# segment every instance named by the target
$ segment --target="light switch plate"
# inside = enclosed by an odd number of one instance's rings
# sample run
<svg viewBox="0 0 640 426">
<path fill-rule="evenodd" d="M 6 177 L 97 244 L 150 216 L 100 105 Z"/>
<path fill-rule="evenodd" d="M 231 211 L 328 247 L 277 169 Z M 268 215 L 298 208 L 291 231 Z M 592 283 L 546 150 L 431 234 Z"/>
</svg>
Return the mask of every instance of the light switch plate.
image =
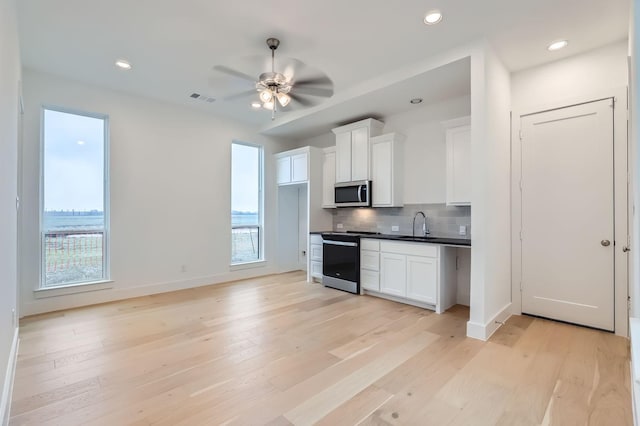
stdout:
<svg viewBox="0 0 640 426">
<path fill-rule="evenodd" d="M 399 226 L 397 225 L 393 225 L 391 228 L 392 231 L 394 232 L 398 232 L 399 230 Z"/>
<path fill-rule="evenodd" d="M 338 229 L 343 229 L 343 224 L 339 223 L 336 225 L 337 230 Z"/>
<path fill-rule="evenodd" d="M 461 225 L 460 227 L 459 225 L 459 235 L 464 236 L 466 235 L 466 227 L 465 225 Z"/>
</svg>

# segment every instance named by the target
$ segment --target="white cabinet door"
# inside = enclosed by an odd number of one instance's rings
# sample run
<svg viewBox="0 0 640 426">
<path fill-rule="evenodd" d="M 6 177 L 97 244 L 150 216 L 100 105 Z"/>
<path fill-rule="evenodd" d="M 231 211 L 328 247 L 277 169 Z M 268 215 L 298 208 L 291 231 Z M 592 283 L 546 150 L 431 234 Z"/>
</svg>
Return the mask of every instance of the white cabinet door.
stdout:
<svg viewBox="0 0 640 426">
<path fill-rule="evenodd" d="M 471 201 L 471 130 L 470 126 L 461 126 L 453 128 L 447 130 L 446 144 L 447 154 L 447 176 L 446 201 L 448 205 L 470 205 Z"/>
<path fill-rule="evenodd" d="M 311 261 L 310 264 L 310 273 L 311 277 L 318 278 L 322 278 L 322 262 L 315 261 Z"/>
<path fill-rule="evenodd" d="M 372 167 L 372 203 L 374 207 L 379 206 L 388 206 L 392 205 L 393 175 L 392 163 L 393 159 L 392 150 L 392 140 L 381 142 L 373 143 L 371 149 Z"/>
<path fill-rule="evenodd" d="M 307 153 L 299 154 L 291 156 L 291 182 L 303 182 L 308 180 L 308 166 Z"/>
<path fill-rule="evenodd" d="M 410 299 L 435 305 L 437 301 L 438 265 L 437 258 L 433 258 L 417 256 L 406 256 L 406 266 L 407 292 L 406 297 Z"/>
<path fill-rule="evenodd" d="M 351 138 L 351 132 L 342 133 L 336 134 L 336 182 L 339 183 L 351 181 L 351 165 L 352 161 Z"/>
<path fill-rule="evenodd" d="M 351 133 L 351 180 L 354 181 L 369 180 L 369 132 L 367 127 L 354 129 Z"/>
<path fill-rule="evenodd" d="M 404 255 L 387 253 L 380 253 L 380 292 L 391 295 L 401 297 L 406 297 L 406 256 Z"/>
<path fill-rule="evenodd" d="M 291 156 L 286 156 L 277 159 L 277 184 L 284 184 L 291 182 Z"/>
<path fill-rule="evenodd" d="M 314 261 L 319 261 L 321 262 L 323 258 L 323 248 L 322 244 L 310 244 L 310 259 Z"/>
<path fill-rule="evenodd" d="M 361 285 L 364 289 L 373 291 L 378 292 L 380 291 L 379 278 L 379 273 L 374 271 L 365 270 L 361 270 L 360 281 L 361 279 Z"/>
<path fill-rule="evenodd" d="M 323 160 L 323 203 L 322 207 L 327 208 L 335 208 L 335 193 L 334 189 L 336 181 L 336 154 L 334 150 L 333 152 L 325 152 Z"/>
<path fill-rule="evenodd" d="M 361 268 L 373 271 L 379 271 L 379 252 L 366 250 L 361 250 L 361 256 L 360 260 Z"/>
</svg>

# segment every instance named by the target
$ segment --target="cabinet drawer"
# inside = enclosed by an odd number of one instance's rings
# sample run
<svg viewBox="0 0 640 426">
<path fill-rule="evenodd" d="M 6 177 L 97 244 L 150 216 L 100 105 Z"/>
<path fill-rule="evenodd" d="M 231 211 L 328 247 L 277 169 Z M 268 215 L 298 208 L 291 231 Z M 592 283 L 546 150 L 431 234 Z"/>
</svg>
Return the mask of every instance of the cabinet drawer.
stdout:
<svg viewBox="0 0 640 426">
<path fill-rule="evenodd" d="M 377 272 L 366 270 L 361 270 L 361 284 L 362 288 L 369 290 L 378 292 L 380 291 L 379 280 L 379 273 Z"/>
<path fill-rule="evenodd" d="M 310 247 L 310 259 L 313 261 L 317 261 L 322 262 L 323 256 L 323 248 L 322 244 L 311 244 Z"/>
<path fill-rule="evenodd" d="M 310 234 L 310 244 L 315 244 L 322 245 L 323 241 L 322 236 L 321 234 Z"/>
<path fill-rule="evenodd" d="M 380 242 L 379 240 L 371 239 L 361 239 L 361 249 L 364 250 L 379 251 L 380 249 Z"/>
<path fill-rule="evenodd" d="M 431 257 L 437 257 L 439 253 L 439 246 L 425 243 L 408 243 L 400 242 L 382 241 L 380 244 L 380 251 L 386 253 L 394 253 L 408 255 Z"/>
<path fill-rule="evenodd" d="M 310 275 L 315 278 L 322 278 L 322 262 L 315 261 L 311 261 L 310 264 Z"/>
<path fill-rule="evenodd" d="M 379 271 L 379 252 L 377 251 L 361 250 L 360 264 L 362 269 L 374 271 Z"/>
</svg>

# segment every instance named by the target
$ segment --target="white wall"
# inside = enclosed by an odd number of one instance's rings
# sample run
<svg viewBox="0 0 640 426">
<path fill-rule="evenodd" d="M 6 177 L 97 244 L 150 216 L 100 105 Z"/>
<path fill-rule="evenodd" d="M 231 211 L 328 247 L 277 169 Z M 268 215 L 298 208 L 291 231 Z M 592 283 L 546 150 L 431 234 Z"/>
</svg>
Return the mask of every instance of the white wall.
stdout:
<svg viewBox="0 0 640 426">
<path fill-rule="evenodd" d="M 533 108 L 547 105 L 552 102 L 572 101 L 589 93 L 600 93 L 604 90 L 626 86 L 628 73 L 627 58 L 628 45 L 626 39 L 616 43 L 559 61 L 522 71 L 513 74 L 511 87 L 513 110 L 517 111 L 527 108 Z"/>
<path fill-rule="evenodd" d="M 11 355 L 17 330 L 12 311 L 16 309 L 17 289 L 17 217 L 16 208 L 18 165 L 18 143 L 19 97 L 20 63 L 15 4 L 15 0 L 0 0 L 0 424 L 5 424 L 8 407 L 8 389 L 12 378 L 6 374 L 12 370 L 13 361 Z"/>
<path fill-rule="evenodd" d="M 386 117 L 381 120 L 385 123 L 383 133 L 397 132 L 406 136 L 404 147 L 405 162 L 404 171 L 404 204 L 446 203 L 446 160 L 445 131 L 441 123 L 448 120 L 470 115 L 470 96 L 464 96 L 429 105 L 419 106 L 411 110 Z M 300 141 L 299 146 L 318 146 L 323 147 L 335 145 L 335 137 L 331 132 Z"/>
<path fill-rule="evenodd" d="M 404 204 L 417 204 L 446 203 L 446 134 L 442 122 L 452 119 L 470 115 L 471 109 L 470 96 L 465 96 L 438 103 L 416 108 L 406 112 L 390 116 L 384 120 L 385 124 L 384 133 L 396 131 L 406 136 L 404 147 L 405 158 L 404 167 Z"/>
<path fill-rule="evenodd" d="M 289 148 L 277 142 L 257 135 L 244 126 L 195 110 L 120 93 L 29 70 L 24 70 L 25 118 L 23 186 L 24 220 L 23 224 L 22 315 L 194 286 L 275 272 L 277 194 L 274 175 L 275 165 L 272 154 Z M 111 275 L 114 289 L 42 299 L 35 298 L 33 290 L 38 287 L 39 276 L 38 196 L 40 111 L 43 103 L 85 111 L 108 114 L 110 119 L 111 203 Z M 265 202 L 266 219 L 265 252 L 267 261 L 264 267 L 235 272 L 230 269 L 230 148 L 233 140 L 265 144 L 266 181 Z M 181 272 L 180 265 L 187 265 L 187 272 Z"/>
<path fill-rule="evenodd" d="M 511 101 L 510 74 L 489 47 L 485 46 L 472 56 L 471 71 L 472 79 L 471 83 L 472 95 L 471 101 L 472 143 L 472 199 L 471 220 L 473 232 L 473 241 L 471 252 L 470 319 L 467 326 L 467 335 L 485 340 L 494 332 L 498 325 L 495 321 L 502 321 L 510 315 L 511 296 L 510 241 L 510 113 Z"/>
</svg>

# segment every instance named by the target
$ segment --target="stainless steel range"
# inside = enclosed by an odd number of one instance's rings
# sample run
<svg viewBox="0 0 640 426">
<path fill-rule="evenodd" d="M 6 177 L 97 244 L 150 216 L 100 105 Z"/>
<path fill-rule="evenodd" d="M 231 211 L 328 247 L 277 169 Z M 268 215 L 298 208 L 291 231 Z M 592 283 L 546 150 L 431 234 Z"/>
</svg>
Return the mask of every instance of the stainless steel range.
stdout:
<svg viewBox="0 0 640 426">
<path fill-rule="evenodd" d="M 323 233 L 323 285 L 329 287 L 357 294 L 359 294 L 360 288 L 360 236 L 348 233 Z"/>
</svg>

